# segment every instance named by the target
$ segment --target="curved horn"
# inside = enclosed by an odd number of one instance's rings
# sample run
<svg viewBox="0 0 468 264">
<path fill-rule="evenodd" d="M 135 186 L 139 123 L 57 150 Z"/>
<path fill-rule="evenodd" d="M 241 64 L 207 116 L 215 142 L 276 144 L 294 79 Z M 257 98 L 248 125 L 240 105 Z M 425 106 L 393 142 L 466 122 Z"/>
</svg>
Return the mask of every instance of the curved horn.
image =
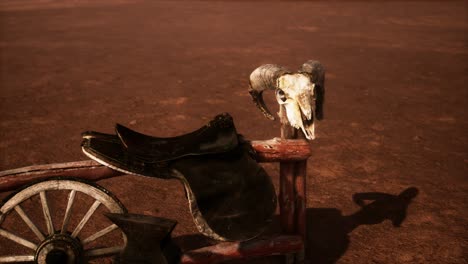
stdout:
<svg viewBox="0 0 468 264">
<path fill-rule="evenodd" d="M 324 84 L 325 80 L 325 70 L 323 66 L 319 61 L 309 60 L 303 64 L 300 70 L 301 73 L 309 74 L 311 81 L 315 85 L 314 90 L 315 100 L 316 98 L 315 105 L 315 115 L 318 120 L 322 120 L 324 115 L 323 109 L 323 105 L 325 100 L 325 88 Z"/>
<path fill-rule="evenodd" d="M 249 92 L 254 102 L 264 115 L 271 120 L 275 119 L 274 117 L 268 109 L 263 99 L 263 92 L 265 89 L 272 90 L 276 90 L 276 80 L 281 76 L 289 72 L 287 69 L 281 66 L 272 64 L 266 64 L 257 68 L 251 73 L 250 78 L 250 87 Z"/>
</svg>

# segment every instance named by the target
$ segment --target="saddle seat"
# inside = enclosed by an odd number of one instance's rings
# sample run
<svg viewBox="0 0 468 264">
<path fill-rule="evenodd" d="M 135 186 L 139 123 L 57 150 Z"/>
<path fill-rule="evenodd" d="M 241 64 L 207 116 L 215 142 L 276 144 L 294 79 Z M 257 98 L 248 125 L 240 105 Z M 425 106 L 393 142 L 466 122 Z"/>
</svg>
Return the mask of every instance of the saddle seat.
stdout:
<svg viewBox="0 0 468 264">
<path fill-rule="evenodd" d="M 178 136 L 165 138 L 146 135 L 132 130 L 120 124 L 116 124 L 115 131 L 117 136 L 121 143 L 129 153 L 136 155 L 143 161 L 153 163 L 165 162 L 181 158 L 185 156 L 192 156 L 221 153 L 231 150 L 238 145 L 238 138 L 231 115 L 226 114 L 222 114 L 217 116 L 206 125 L 192 132 Z M 83 138 L 90 139 L 95 138 L 109 141 L 113 141 L 117 140 L 116 136 L 92 131 L 87 131 L 82 134 Z"/>
</svg>

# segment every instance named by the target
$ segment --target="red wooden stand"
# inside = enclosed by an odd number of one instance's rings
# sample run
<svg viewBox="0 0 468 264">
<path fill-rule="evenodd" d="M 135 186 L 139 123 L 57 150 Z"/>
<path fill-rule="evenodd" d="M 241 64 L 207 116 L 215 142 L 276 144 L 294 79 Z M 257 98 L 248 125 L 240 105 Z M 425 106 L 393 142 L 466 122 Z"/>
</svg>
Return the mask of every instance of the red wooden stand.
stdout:
<svg viewBox="0 0 468 264">
<path fill-rule="evenodd" d="M 306 168 L 307 160 L 311 154 L 309 143 L 305 140 L 291 139 L 274 139 L 265 141 L 250 141 L 256 152 L 258 162 L 280 162 L 280 191 L 279 196 L 280 218 L 283 233 L 267 238 L 256 239 L 244 242 L 224 242 L 211 246 L 185 252 L 181 260 L 183 264 L 193 263 L 202 264 L 208 264 L 217 263 L 228 260 L 277 255 L 285 255 L 295 263 L 303 263 L 306 233 Z M 10 191 L 40 179 L 44 179 L 56 176 L 73 177 L 94 181 L 107 178 L 119 176 L 123 174 L 101 165 L 91 160 L 65 163 L 34 166 L 0 172 L 0 192 Z"/>
</svg>

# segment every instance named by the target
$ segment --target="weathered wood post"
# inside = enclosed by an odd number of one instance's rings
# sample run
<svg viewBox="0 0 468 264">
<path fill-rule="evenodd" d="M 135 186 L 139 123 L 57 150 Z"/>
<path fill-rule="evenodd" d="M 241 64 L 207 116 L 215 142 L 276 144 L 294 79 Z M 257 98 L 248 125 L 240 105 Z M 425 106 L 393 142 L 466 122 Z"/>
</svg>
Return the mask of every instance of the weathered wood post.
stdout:
<svg viewBox="0 0 468 264">
<path fill-rule="evenodd" d="M 295 263 L 303 263 L 306 245 L 306 180 L 307 174 L 306 172 L 307 160 L 301 160 L 299 161 L 280 161 L 280 183 L 279 198 L 280 220 L 283 231 L 289 234 L 297 234 L 301 236 L 303 241 L 303 251 L 296 256 Z M 289 122 L 286 116 L 286 112 L 284 106 L 280 106 L 279 115 L 281 123 L 281 139 L 299 139 L 302 132 L 290 126 Z"/>
</svg>

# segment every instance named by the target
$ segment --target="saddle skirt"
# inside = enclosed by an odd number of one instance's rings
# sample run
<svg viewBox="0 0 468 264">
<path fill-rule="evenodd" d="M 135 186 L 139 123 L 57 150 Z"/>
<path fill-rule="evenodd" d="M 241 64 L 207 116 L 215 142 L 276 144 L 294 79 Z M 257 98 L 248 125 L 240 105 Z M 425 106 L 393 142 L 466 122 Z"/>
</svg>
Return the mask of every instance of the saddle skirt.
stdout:
<svg viewBox="0 0 468 264">
<path fill-rule="evenodd" d="M 193 219 L 198 230 L 204 235 L 221 241 L 232 240 L 240 241 L 250 239 L 259 235 L 271 220 L 276 208 L 276 195 L 271 179 L 253 157 L 254 149 L 237 134 L 231 115 L 225 113 L 217 116 L 206 125 L 190 133 L 170 138 L 159 138 L 142 134 L 118 124 L 114 135 L 90 131 L 83 133 L 82 151 L 89 157 L 106 166 L 125 173 L 167 179 L 177 179 L 183 183 Z"/>
</svg>

